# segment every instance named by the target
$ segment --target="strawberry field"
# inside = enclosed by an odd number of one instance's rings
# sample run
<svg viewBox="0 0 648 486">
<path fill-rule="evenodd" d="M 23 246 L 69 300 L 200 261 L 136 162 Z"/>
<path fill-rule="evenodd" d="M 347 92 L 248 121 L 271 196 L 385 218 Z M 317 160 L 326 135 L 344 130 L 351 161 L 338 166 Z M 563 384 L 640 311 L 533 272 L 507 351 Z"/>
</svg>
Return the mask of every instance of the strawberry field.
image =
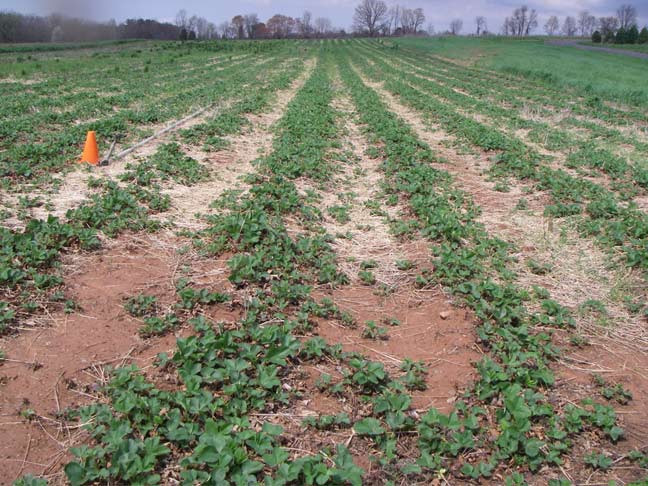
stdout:
<svg viewBox="0 0 648 486">
<path fill-rule="evenodd" d="M 0 485 L 397 485 L 462 484 L 549 485 L 646 484 L 648 476 L 648 304 L 648 107 L 640 100 L 633 102 L 518 72 L 495 70 L 443 55 L 421 42 L 356 39 L 316 41 L 133 42 L 51 50 L 4 49 L 0 58 L 0 370 Z M 114 156 L 105 167 L 77 163 L 87 131 L 96 131 L 102 156 L 115 142 Z"/>
</svg>

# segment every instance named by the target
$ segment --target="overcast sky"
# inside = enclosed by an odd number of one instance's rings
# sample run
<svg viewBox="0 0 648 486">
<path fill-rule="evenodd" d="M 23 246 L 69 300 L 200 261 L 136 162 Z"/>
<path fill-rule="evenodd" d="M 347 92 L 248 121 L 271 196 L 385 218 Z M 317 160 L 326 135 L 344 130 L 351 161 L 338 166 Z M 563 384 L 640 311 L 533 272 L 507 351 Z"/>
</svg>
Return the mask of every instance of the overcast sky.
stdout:
<svg viewBox="0 0 648 486">
<path fill-rule="evenodd" d="M 111 0 L 98 2 L 90 0 L 0 0 L 0 10 L 12 10 L 23 13 L 47 14 L 57 12 L 99 20 L 115 19 L 121 21 L 127 18 L 144 17 L 172 21 L 179 9 L 184 8 L 191 14 L 196 14 L 216 23 L 231 19 L 235 14 L 257 13 L 262 21 L 277 13 L 298 17 L 306 9 L 310 10 L 314 17 L 322 16 L 330 18 L 335 26 L 347 28 L 351 25 L 353 10 L 357 2 L 353 0 L 154 0 Z M 536 33 L 541 33 L 546 18 L 551 15 L 567 16 L 586 9 L 596 16 L 613 15 L 619 5 L 623 3 L 630 3 L 638 7 L 640 27 L 648 23 L 648 0 L 625 1 L 599 0 L 530 0 L 526 2 L 513 0 L 407 0 L 395 1 L 387 0 L 388 4 L 398 3 L 410 7 L 422 7 L 426 13 L 427 23 L 431 22 L 437 31 L 446 30 L 452 18 L 461 18 L 464 22 L 464 33 L 474 31 L 474 16 L 481 15 L 487 17 L 489 31 L 499 32 L 503 19 L 516 7 L 524 3 L 538 11 L 540 23 Z"/>
</svg>

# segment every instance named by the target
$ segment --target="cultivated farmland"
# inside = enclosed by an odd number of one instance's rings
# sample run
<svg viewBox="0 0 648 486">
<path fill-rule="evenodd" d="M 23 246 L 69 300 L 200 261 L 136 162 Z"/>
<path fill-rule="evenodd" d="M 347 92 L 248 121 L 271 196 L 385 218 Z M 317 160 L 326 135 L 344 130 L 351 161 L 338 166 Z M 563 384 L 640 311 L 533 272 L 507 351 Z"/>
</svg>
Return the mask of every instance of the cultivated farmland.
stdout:
<svg viewBox="0 0 648 486">
<path fill-rule="evenodd" d="M 0 58 L 0 484 L 239 485 L 645 484 L 648 477 L 648 93 L 634 82 L 648 69 L 647 61 L 520 41 L 428 39 L 370 40 L 127 42 L 45 48 L 7 47 Z M 102 156 L 115 141 L 114 156 L 105 167 L 78 163 L 87 131 L 96 131 Z M 585 68 L 593 59 L 616 74 L 596 84 Z"/>
</svg>

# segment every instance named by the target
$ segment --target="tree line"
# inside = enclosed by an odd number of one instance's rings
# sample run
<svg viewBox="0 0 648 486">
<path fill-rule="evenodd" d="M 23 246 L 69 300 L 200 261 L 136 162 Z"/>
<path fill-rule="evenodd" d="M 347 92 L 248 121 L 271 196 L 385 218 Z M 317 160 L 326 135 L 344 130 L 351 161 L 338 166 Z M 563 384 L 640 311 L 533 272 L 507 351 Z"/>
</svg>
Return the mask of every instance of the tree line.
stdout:
<svg viewBox="0 0 648 486">
<path fill-rule="evenodd" d="M 398 5 L 389 6 L 382 0 L 362 0 L 355 10 L 353 21 L 353 29 L 351 33 L 347 33 L 344 29 L 334 28 L 330 19 L 323 17 L 314 18 L 309 11 L 305 11 L 301 17 L 292 17 L 279 14 L 274 15 L 265 22 L 260 22 L 256 14 L 238 15 L 229 20 L 218 25 L 217 30 L 220 37 L 225 38 L 253 39 L 264 38 L 285 38 L 296 37 L 303 38 L 354 35 L 384 36 L 407 35 L 423 33 L 423 25 L 425 21 L 425 15 L 422 8 L 409 8 Z M 191 28 L 186 23 L 186 14 L 182 10 L 176 19 L 176 23 L 187 35 L 191 36 Z"/>
<path fill-rule="evenodd" d="M 174 23 L 162 22 L 151 19 L 128 19 L 121 23 L 111 20 L 107 22 L 99 22 L 54 14 L 47 16 L 26 15 L 13 12 L 0 11 L 0 42 L 68 42 L 133 39 L 174 40 L 208 40 L 221 38 L 230 39 L 257 39 L 299 37 L 327 37 L 347 34 L 342 30 L 335 29 L 330 19 L 324 17 L 312 18 L 311 12 L 306 11 L 299 19 L 279 14 L 273 16 L 265 22 L 261 22 L 255 13 L 240 15 L 217 25 L 203 17 L 188 14 L 186 10 L 180 10 L 176 16 Z"/>
<path fill-rule="evenodd" d="M 409 35 L 422 33 L 425 20 L 425 15 L 422 8 L 416 8 L 412 9 L 398 5 L 394 5 L 390 7 L 382 0 L 363 0 L 356 6 L 353 18 L 353 27 L 354 33 L 362 35 L 375 36 Z"/>
<path fill-rule="evenodd" d="M 579 36 L 585 38 L 591 37 L 594 42 L 605 42 L 628 43 L 648 42 L 648 28 L 644 27 L 640 32 L 638 26 L 638 16 L 636 7 L 629 4 L 623 4 L 616 10 L 616 16 L 610 16 L 596 17 L 586 10 L 579 12 L 577 16 L 566 16 L 562 21 L 555 15 L 550 16 L 544 24 L 544 32 L 550 36 L 562 35 L 569 37 L 575 37 Z M 536 11 L 525 6 L 521 6 L 513 11 L 512 15 L 505 18 L 501 31 L 502 35 L 511 36 L 527 36 L 533 33 L 538 26 L 538 15 Z"/>
<path fill-rule="evenodd" d="M 248 39 L 329 37 L 339 35 L 347 35 L 343 29 L 335 29 L 330 19 L 323 17 L 313 18 L 311 11 L 304 11 L 301 17 L 292 17 L 280 14 L 275 14 L 264 22 L 260 20 L 256 13 L 235 15 L 231 20 L 222 22 L 217 25 L 208 23 L 207 32 L 200 28 L 202 18 L 188 17 L 186 10 L 180 10 L 176 16 L 176 25 L 179 29 L 181 40 L 196 38 L 201 39 L 217 38 L 230 39 Z"/>
<path fill-rule="evenodd" d="M 24 15 L 12 12 L 6 12 L 0 11 L 0 42 L 78 42 L 108 40 L 135 39 L 175 40 L 179 38 L 179 30 L 174 24 L 162 22 L 150 19 L 128 19 L 119 24 L 114 20 L 103 22 L 98 22 L 55 14 L 47 16 Z"/>
<path fill-rule="evenodd" d="M 184 9 L 177 13 L 174 23 L 162 22 L 151 19 L 128 19 L 121 23 L 111 20 L 107 22 L 98 22 L 55 14 L 47 16 L 26 15 L 0 10 L 0 42 L 54 42 L 135 39 L 175 40 L 246 39 L 340 37 L 349 35 L 368 36 L 434 35 L 434 27 L 430 24 L 425 25 L 426 17 L 422 8 L 410 8 L 394 4 L 389 5 L 383 0 L 360 0 L 354 10 L 352 32 L 348 33 L 343 29 L 334 28 L 331 20 L 325 17 L 314 17 L 308 10 L 299 17 L 292 17 L 281 14 L 273 15 L 264 22 L 254 13 L 236 15 L 232 19 L 216 24 L 203 17 L 191 15 Z M 595 17 L 585 10 L 575 16 L 567 16 L 562 20 L 552 14 L 544 24 L 544 32 L 551 36 L 557 35 L 591 37 L 594 42 L 606 42 L 627 43 L 648 42 L 648 30 L 645 26 L 640 32 L 637 23 L 638 17 L 636 7 L 625 4 L 617 9 L 616 16 Z M 500 35 L 521 37 L 532 35 L 539 26 L 539 18 L 536 10 L 524 5 L 517 8 L 505 18 Z M 451 19 L 447 30 L 440 34 L 461 35 L 463 28 L 463 19 Z M 485 17 L 480 15 L 475 18 L 475 35 L 490 35 Z"/>
</svg>

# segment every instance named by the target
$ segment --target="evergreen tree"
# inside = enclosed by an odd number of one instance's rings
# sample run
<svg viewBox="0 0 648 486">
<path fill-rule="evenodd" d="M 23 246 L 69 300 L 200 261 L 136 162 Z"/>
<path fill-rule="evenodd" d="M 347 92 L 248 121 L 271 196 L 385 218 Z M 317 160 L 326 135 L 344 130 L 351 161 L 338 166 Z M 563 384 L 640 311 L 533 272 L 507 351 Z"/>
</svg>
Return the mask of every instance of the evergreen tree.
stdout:
<svg viewBox="0 0 648 486">
<path fill-rule="evenodd" d="M 648 43 L 648 27 L 645 26 L 641 31 L 638 41 L 640 44 L 644 44 Z"/>
<path fill-rule="evenodd" d="M 626 42 L 626 30 L 622 27 L 620 28 L 619 28 L 616 34 L 614 41 L 614 43 L 619 44 L 625 44 Z"/>
<path fill-rule="evenodd" d="M 597 30 L 593 32 L 592 37 L 592 42 L 595 43 L 600 43 L 602 42 L 602 38 L 601 33 Z"/>
<path fill-rule="evenodd" d="M 639 33 L 638 29 L 636 25 L 634 25 L 627 31 L 626 36 L 626 43 L 631 44 L 636 44 L 639 38 Z"/>
</svg>

